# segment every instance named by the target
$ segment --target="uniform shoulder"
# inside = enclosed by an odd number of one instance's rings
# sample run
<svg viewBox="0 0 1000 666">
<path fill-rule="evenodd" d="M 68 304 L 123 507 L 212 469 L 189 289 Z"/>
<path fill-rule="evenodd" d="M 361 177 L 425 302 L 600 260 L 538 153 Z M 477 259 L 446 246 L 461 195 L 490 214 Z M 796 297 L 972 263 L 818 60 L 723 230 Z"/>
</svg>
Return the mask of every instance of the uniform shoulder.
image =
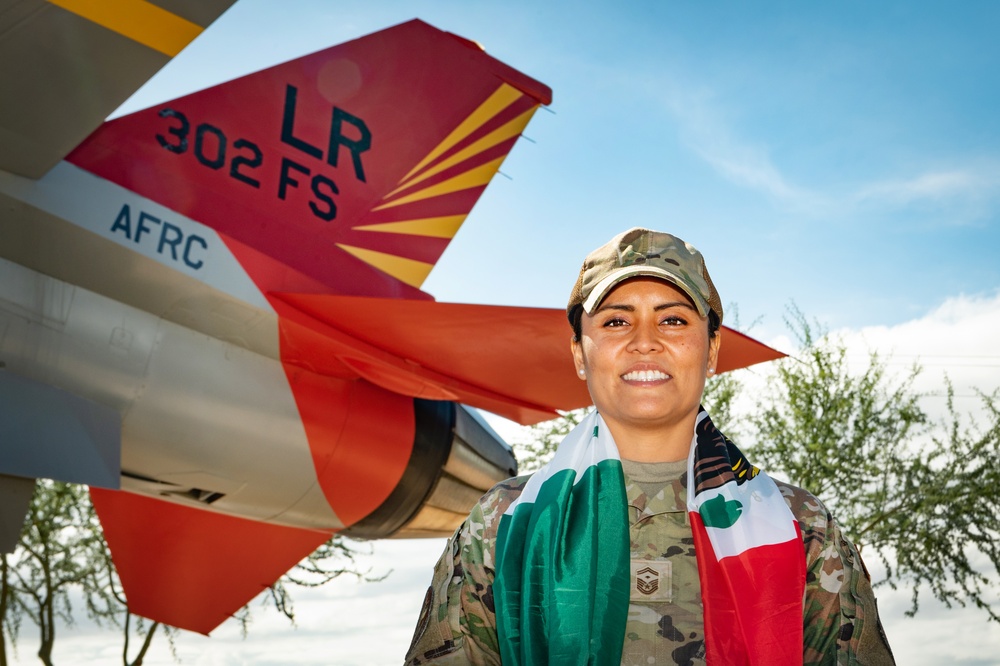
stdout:
<svg viewBox="0 0 1000 666">
<path fill-rule="evenodd" d="M 495 485 L 483 495 L 479 502 L 484 514 L 488 515 L 497 512 L 501 515 L 520 495 L 531 474 L 527 474 L 503 480 Z"/>
<path fill-rule="evenodd" d="M 823 502 L 810 492 L 802 488 L 777 479 L 773 479 L 793 515 L 799 523 L 804 535 L 811 532 L 825 533 L 828 523 L 832 520 L 832 516 Z"/>
<path fill-rule="evenodd" d="M 486 537 L 495 534 L 500 518 L 510 506 L 520 495 L 527 481 L 531 475 L 527 474 L 506 479 L 498 483 L 485 493 L 474 507 L 469 518 L 474 522 L 481 522 L 486 531 Z"/>
<path fill-rule="evenodd" d="M 810 505 L 826 511 L 826 506 L 819 498 L 809 491 L 793 484 L 772 477 L 772 479 L 786 501 L 792 500 L 795 504 Z"/>
</svg>

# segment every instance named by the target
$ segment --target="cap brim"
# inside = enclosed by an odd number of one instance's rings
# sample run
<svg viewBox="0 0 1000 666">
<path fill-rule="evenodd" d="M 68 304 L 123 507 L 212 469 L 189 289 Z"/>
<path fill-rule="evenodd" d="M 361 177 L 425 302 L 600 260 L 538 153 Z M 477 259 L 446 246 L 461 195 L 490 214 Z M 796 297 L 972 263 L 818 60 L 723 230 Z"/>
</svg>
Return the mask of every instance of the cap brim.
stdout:
<svg viewBox="0 0 1000 666">
<path fill-rule="evenodd" d="M 654 277 L 668 282 L 684 292 L 691 300 L 702 318 L 707 316 L 710 309 L 707 301 L 682 279 L 678 276 L 662 269 L 646 265 L 633 265 L 615 270 L 596 284 L 582 304 L 584 310 L 588 315 L 592 315 L 594 311 L 607 294 L 619 283 L 629 278 L 643 276 Z"/>
</svg>

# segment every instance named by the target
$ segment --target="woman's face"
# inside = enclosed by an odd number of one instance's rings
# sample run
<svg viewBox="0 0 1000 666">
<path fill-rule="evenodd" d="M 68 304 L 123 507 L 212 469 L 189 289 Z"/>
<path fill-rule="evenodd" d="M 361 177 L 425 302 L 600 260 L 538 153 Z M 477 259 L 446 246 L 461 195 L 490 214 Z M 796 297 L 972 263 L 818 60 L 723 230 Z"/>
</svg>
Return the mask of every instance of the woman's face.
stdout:
<svg viewBox="0 0 1000 666">
<path fill-rule="evenodd" d="M 716 366 L 720 336 L 709 339 L 707 319 L 701 317 L 687 295 L 672 285 L 659 279 L 642 277 L 626 280 L 618 285 L 607 295 L 593 315 L 583 314 L 580 340 L 571 344 L 577 370 L 585 372 L 589 390 L 595 405 L 616 436 L 623 436 L 632 428 L 649 429 L 674 426 L 690 420 L 692 429 L 704 388 L 707 370 Z"/>
</svg>

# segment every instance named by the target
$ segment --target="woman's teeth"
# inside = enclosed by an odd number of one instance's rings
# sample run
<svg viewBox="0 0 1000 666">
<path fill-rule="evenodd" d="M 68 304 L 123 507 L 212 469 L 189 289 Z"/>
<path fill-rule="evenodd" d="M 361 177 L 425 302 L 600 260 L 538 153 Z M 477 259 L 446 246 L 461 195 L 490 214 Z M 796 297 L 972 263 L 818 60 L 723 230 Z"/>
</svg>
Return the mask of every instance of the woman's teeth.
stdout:
<svg viewBox="0 0 1000 666">
<path fill-rule="evenodd" d="M 625 374 L 621 377 L 627 381 L 634 381 L 645 382 L 670 379 L 670 375 L 658 370 L 645 370 L 641 371 L 633 371 Z"/>
</svg>

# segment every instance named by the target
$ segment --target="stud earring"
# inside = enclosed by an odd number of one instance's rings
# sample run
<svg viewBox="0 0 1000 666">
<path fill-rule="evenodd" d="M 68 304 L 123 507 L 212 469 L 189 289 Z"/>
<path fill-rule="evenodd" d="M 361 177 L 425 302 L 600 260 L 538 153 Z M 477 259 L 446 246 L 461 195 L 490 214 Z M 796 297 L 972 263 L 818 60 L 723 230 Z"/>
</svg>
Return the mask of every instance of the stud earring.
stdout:
<svg viewBox="0 0 1000 666">
<path fill-rule="evenodd" d="M 584 369 L 580 369 L 579 368 L 578 373 L 580 377 L 585 377 L 585 373 L 586 374 Z"/>
<path fill-rule="evenodd" d="M 710 376 L 714 375 L 715 374 L 715 370 L 714 368 L 710 368 L 707 370 L 707 374 Z"/>
</svg>

